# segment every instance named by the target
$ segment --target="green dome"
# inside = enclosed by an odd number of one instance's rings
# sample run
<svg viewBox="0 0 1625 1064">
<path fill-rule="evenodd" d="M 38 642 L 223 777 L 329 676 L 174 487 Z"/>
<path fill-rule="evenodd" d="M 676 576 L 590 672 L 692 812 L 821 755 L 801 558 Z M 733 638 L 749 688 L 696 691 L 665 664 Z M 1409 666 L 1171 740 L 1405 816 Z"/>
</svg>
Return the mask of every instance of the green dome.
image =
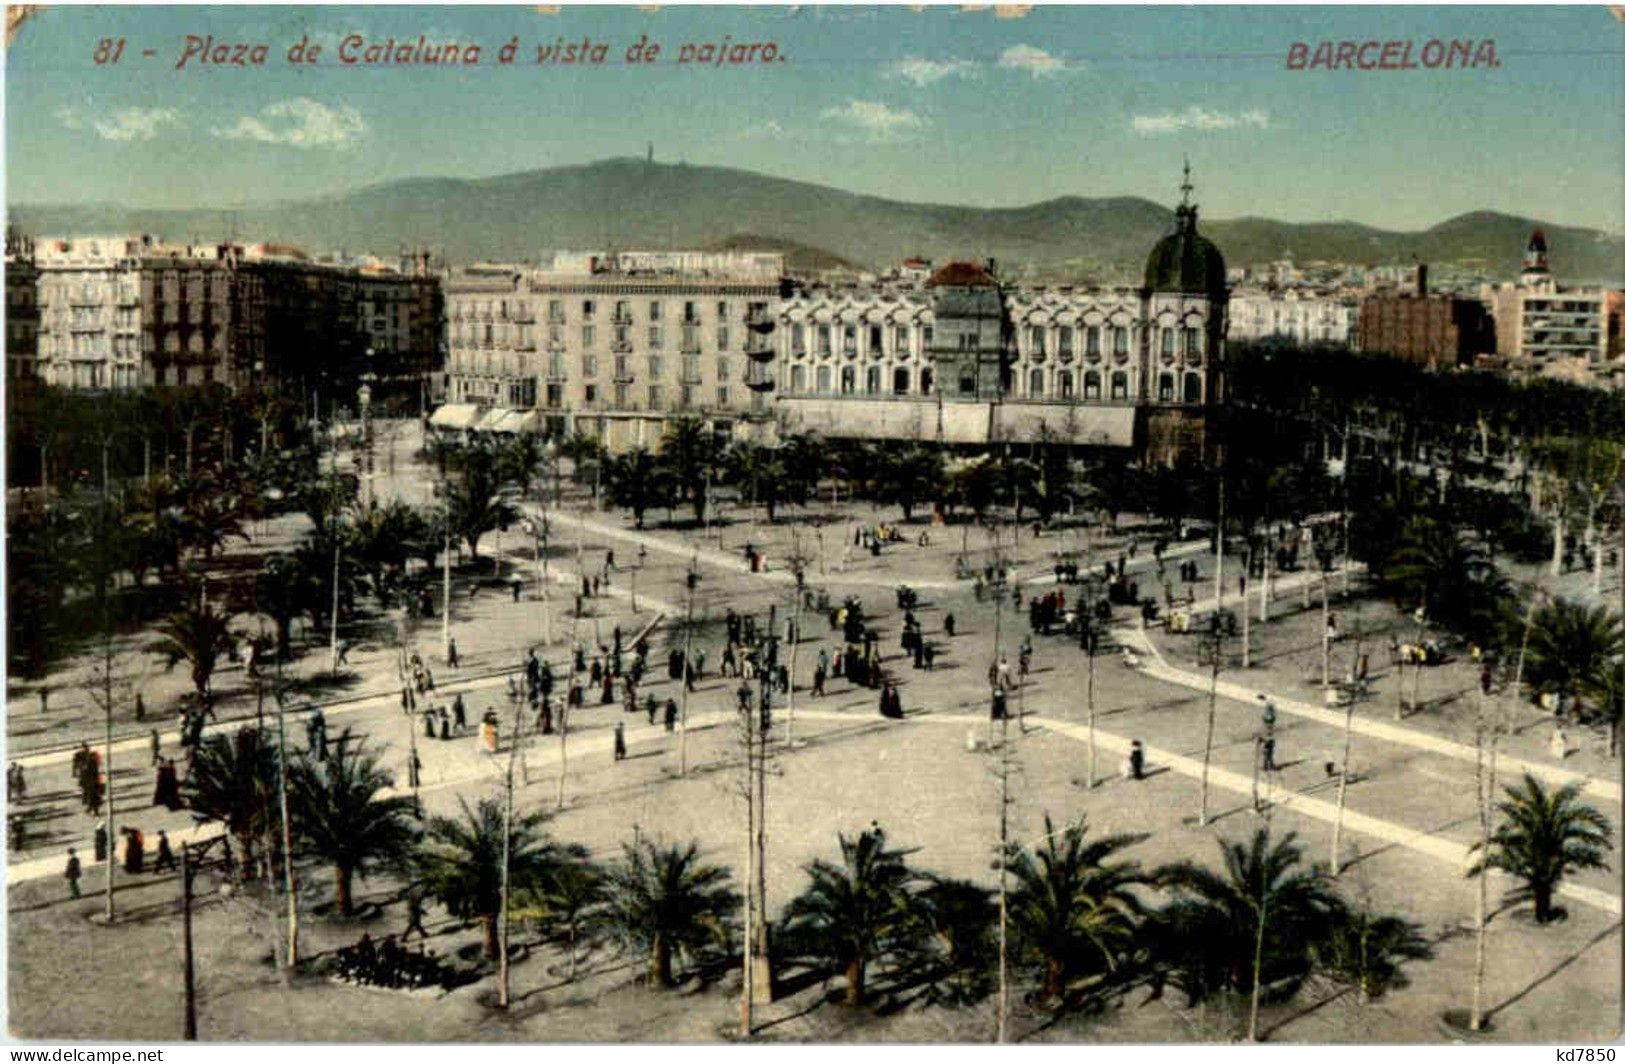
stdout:
<svg viewBox="0 0 1625 1064">
<path fill-rule="evenodd" d="M 1176 231 L 1157 242 L 1148 259 L 1145 274 L 1145 288 L 1151 292 L 1181 293 L 1221 298 L 1226 290 L 1226 267 L 1221 253 L 1213 243 L 1196 232 L 1196 207 L 1183 205 L 1176 210 Z"/>
</svg>

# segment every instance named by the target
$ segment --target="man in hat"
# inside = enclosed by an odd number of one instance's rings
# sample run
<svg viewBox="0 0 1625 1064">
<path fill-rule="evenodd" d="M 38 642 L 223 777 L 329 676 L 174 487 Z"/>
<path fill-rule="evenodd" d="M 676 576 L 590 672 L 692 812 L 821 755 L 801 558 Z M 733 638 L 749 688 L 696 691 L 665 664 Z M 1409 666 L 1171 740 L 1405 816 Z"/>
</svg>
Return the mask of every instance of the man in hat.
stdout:
<svg viewBox="0 0 1625 1064">
<path fill-rule="evenodd" d="M 71 898 L 76 899 L 81 897 L 79 882 L 82 873 L 80 861 L 74 848 L 70 847 L 67 851 L 67 860 L 63 875 L 68 882 Z"/>
</svg>

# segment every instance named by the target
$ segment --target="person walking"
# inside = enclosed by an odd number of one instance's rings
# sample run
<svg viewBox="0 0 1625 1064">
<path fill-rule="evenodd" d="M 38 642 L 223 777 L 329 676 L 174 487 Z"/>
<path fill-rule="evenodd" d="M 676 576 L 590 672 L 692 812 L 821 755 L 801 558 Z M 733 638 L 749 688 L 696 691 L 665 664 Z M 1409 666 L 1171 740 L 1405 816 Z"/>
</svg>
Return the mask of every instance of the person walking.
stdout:
<svg viewBox="0 0 1625 1064">
<path fill-rule="evenodd" d="M 150 729 L 150 749 L 151 759 L 153 766 L 159 765 L 162 761 L 162 747 L 160 735 L 157 728 Z"/>
<path fill-rule="evenodd" d="M 450 741 L 452 734 L 452 720 L 451 715 L 445 706 L 441 706 L 438 710 L 439 738 L 442 741 Z"/>
<path fill-rule="evenodd" d="M 138 829 L 126 827 L 122 830 L 125 836 L 125 845 L 124 868 L 125 872 L 131 874 L 141 874 L 144 869 L 144 837 Z"/>
<path fill-rule="evenodd" d="M 1142 780 L 1144 776 L 1144 750 L 1141 740 L 1132 740 L 1129 756 L 1129 765 L 1131 778 L 1135 780 Z"/>
<path fill-rule="evenodd" d="M 109 841 L 107 826 L 105 821 L 100 821 L 97 826 L 93 836 L 93 853 L 95 862 L 100 863 L 108 859 Z"/>
<path fill-rule="evenodd" d="M 157 832 L 157 839 L 153 871 L 155 875 L 168 871 L 175 871 L 177 866 L 174 854 L 165 830 L 161 829 Z"/>
<path fill-rule="evenodd" d="M 430 937 L 424 925 L 424 899 L 422 891 L 417 885 L 408 886 L 404 899 L 408 922 L 405 930 L 401 936 L 401 942 L 407 941 L 415 931 L 423 939 Z"/>
<path fill-rule="evenodd" d="M 1279 771 L 1275 760 L 1275 740 L 1272 734 L 1266 734 L 1262 741 L 1262 766 L 1264 771 L 1269 772 Z"/>
<path fill-rule="evenodd" d="M 447 647 L 447 660 L 448 666 L 454 669 L 459 668 L 460 662 L 456 641 L 454 637 L 449 637 Z"/>
<path fill-rule="evenodd" d="M 463 695 L 459 693 L 455 698 L 452 705 L 453 724 L 459 737 L 467 727 L 466 710 Z"/>
<path fill-rule="evenodd" d="M 954 638 L 956 625 L 953 613 L 947 613 L 944 618 L 943 625 L 946 635 L 950 638 Z"/>
<path fill-rule="evenodd" d="M 665 731 L 669 733 L 673 732 L 678 718 L 679 708 L 677 701 L 672 698 L 668 698 L 665 703 L 664 722 Z"/>
<path fill-rule="evenodd" d="M 68 884 L 71 898 L 78 899 L 82 896 L 79 883 L 82 873 L 81 863 L 73 847 L 69 847 L 67 851 L 67 860 L 63 875 Z"/>
<path fill-rule="evenodd" d="M 614 729 L 614 760 L 618 762 L 625 759 L 627 755 L 627 750 L 625 736 L 624 722 L 618 720 Z"/>
</svg>

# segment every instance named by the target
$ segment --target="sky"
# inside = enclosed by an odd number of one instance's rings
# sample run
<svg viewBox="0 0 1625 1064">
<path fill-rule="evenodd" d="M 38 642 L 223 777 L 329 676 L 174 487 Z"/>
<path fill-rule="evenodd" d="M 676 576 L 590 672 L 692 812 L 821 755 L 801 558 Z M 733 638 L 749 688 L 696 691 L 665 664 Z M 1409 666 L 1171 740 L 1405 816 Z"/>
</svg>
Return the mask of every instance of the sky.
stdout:
<svg viewBox="0 0 1625 1064">
<path fill-rule="evenodd" d="M 1625 19 L 1604 7 L 1038 7 L 1018 18 L 996 9 L 873 7 L 88 7 L 52 7 L 30 18 L 4 56 L 7 203 L 110 201 L 145 207 L 238 206 L 278 199 L 317 197 L 410 177 L 480 177 L 643 154 L 650 143 L 658 161 L 735 167 L 909 201 L 1009 207 L 1061 196 L 1142 196 L 1168 205 L 1178 200 L 1181 162 L 1188 155 L 1205 217 L 1358 222 L 1389 229 L 1419 229 L 1479 208 L 1625 233 Z M 1408 41 L 1414 61 L 1428 40 L 1493 41 L 1495 63 L 1468 69 L 1294 70 L 1287 64 L 1294 42 Z M 344 64 L 339 47 L 352 34 L 371 44 L 422 36 L 432 44 L 481 45 L 478 66 Z M 774 60 L 719 67 L 681 61 L 683 45 L 772 43 Z M 182 62 L 188 34 L 223 44 L 266 45 L 262 66 Z M 562 40 L 606 45 L 603 65 L 538 64 L 536 48 Z M 627 49 L 641 38 L 662 45 L 655 62 L 626 62 Z M 304 38 L 323 47 L 316 63 L 289 63 L 288 50 Z M 117 61 L 96 63 L 99 42 L 124 39 Z M 517 37 L 513 63 L 499 63 L 499 48 Z"/>
</svg>

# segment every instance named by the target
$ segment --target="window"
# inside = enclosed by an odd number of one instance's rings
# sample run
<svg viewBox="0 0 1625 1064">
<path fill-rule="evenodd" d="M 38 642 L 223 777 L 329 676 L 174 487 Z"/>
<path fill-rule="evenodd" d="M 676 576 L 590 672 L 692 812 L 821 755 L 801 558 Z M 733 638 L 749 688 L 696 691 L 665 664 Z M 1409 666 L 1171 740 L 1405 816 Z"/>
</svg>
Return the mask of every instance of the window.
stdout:
<svg viewBox="0 0 1625 1064">
<path fill-rule="evenodd" d="M 910 371 L 902 367 L 893 371 L 893 393 L 897 395 L 904 395 L 909 392 L 910 384 Z"/>
<path fill-rule="evenodd" d="M 894 351 L 904 353 L 908 352 L 910 341 L 910 331 L 908 326 L 897 326 L 894 333 Z"/>
<path fill-rule="evenodd" d="M 595 325 L 582 325 L 581 336 L 582 347 L 593 347 L 596 343 L 596 336 Z"/>
<path fill-rule="evenodd" d="M 595 303 L 591 300 L 584 300 L 582 303 L 582 316 L 586 319 L 590 319 L 594 316 L 595 310 Z"/>
<path fill-rule="evenodd" d="M 1070 370 L 1061 370 L 1058 375 L 1058 383 L 1059 397 L 1064 400 L 1074 399 L 1074 390 L 1073 375 Z M 1095 387 L 1097 398 L 1099 387 L 1097 374 Z"/>
<path fill-rule="evenodd" d="M 1074 329 L 1070 326 L 1059 326 L 1059 352 L 1063 355 L 1069 355 L 1073 353 L 1074 335 Z"/>
<path fill-rule="evenodd" d="M 1091 325 L 1085 329 L 1085 354 L 1097 356 L 1100 354 L 1100 327 Z"/>
<path fill-rule="evenodd" d="M 631 317 L 630 304 L 626 301 L 616 301 L 613 314 L 613 320 L 617 322 L 631 322 Z"/>
<path fill-rule="evenodd" d="M 804 391 L 806 386 L 806 366 L 797 364 L 791 367 L 790 380 L 790 391 L 798 393 Z"/>
<path fill-rule="evenodd" d="M 728 327 L 718 327 L 716 345 L 718 349 L 725 350 L 728 348 L 730 340 L 730 333 Z"/>
<path fill-rule="evenodd" d="M 857 348 L 857 327 L 854 325 L 847 325 L 843 327 L 842 335 L 843 341 L 843 352 L 849 354 L 855 353 Z"/>
<path fill-rule="evenodd" d="M 1042 398 L 1044 394 L 1044 375 L 1042 369 L 1031 369 L 1029 375 L 1028 388 L 1029 398 Z"/>
<path fill-rule="evenodd" d="M 965 395 L 975 394 L 976 388 L 976 379 L 974 375 L 961 375 L 959 383 L 959 388 L 960 394 Z"/>
<path fill-rule="evenodd" d="M 1200 404 L 1202 400 L 1202 383 L 1201 376 L 1194 372 L 1187 372 L 1184 376 L 1184 402 L 1190 404 Z"/>
<path fill-rule="evenodd" d="M 701 375 L 700 358 L 696 355 L 682 355 L 681 372 L 682 377 L 685 382 L 694 382 L 699 380 Z"/>
<path fill-rule="evenodd" d="M 690 324 L 698 322 L 697 304 L 691 300 L 684 303 L 683 320 L 685 324 Z"/>
<path fill-rule="evenodd" d="M 1172 374 L 1164 373 L 1159 375 L 1158 382 L 1158 401 L 1163 402 L 1172 402 L 1174 398 L 1174 380 Z"/>
<path fill-rule="evenodd" d="M 598 367 L 597 356 L 588 354 L 583 357 L 583 375 L 586 377 L 596 377 Z"/>
<path fill-rule="evenodd" d="M 1046 332 L 1044 326 L 1032 326 L 1029 338 L 1031 353 L 1040 355 L 1045 354 Z"/>
<path fill-rule="evenodd" d="M 871 352 L 878 353 L 883 350 L 883 327 L 877 324 L 870 326 L 869 331 L 868 347 Z"/>
<path fill-rule="evenodd" d="M 792 326 L 791 333 L 791 349 L 794 354 L 803 354 L 806 349 L 806 331 L 804 325 L 797 323 Z"/>
<path fill-rule="evenodd" d="M 726 320 L 728 316 L 728 303 L 725 301 L 719 301 L 716 305 L 716 315 L 719 320 Z"/>
<path fill-rule="evenodd" d="M 662 304 L 658 301 L 651 301 L 649 304 L 649 320 L 652 322 L 657 322 L 661 320 L 661 312 Z"/>
<path fill-rule="evenodd" d="M 729 402 L 729 389 L 726 387 L 718 387 L 717 392 L 717 403 L 721 406 L 727 406 Z"/>
<path fill-rule="evenodd" d="M 816 372 L 816 379 L 817 385 L 816 390 L 818 394 L 829 394 L 831 387 L 831 371 L 829 366 L 818 366 Z"/>
<path fill-rule="evenodd" d="M 881 370 L 879 366 L 871 366 L 866 369 L 865 386 L 865 393 L 871 395 L 878 394 L 881 389 Z"/>
<path fill-rule="evenodd" d="M 922 343 L 929 348 L 933 341 L 934 331 L 933 326 L 927 325 L 922 327 Z"/>
<path fill-rule="evenodd" d="M 584 388 L 584 394 L 585 402 L 589 404 L 596 402 L 597 398 L 597 386 L 593 384 L 587 384 Z"/>
<path fill-rule="evenodd" d="M 1120 326 L 1112 328 L 1113 355 L 1126 355 L 1128 351 L 1128 328 Z"/>
<path fill-rule="evenodd" d="M 623 355 L 617 355 L 614 360 L 614 375 L 618 378 L 625 379 L 631 377 L 630 359 Z"/>
<path fill-rule="evenodd" d="M 845 366 L 841 368 L 840 388 L 841 394 L 846 395 L 852 394 L 855 390 L 856 379 L 854 367 L 849 366 Z"/>
<path fill-rule="evenodd" d="M 921 370 L 921 390 L 923 394 L 931 394 L 933 389 L 934 378 L 932 369 L 926 368 Z"/>
<path fill-rule="evenodd" d="M 1171 358 L 1175 353 L 1175 336 L 1176 330 L 1169 328 L 1161 329 L 1161 354 L 1166 358 Z"/>
<path fill-rule="evenodd" d="M 563 353 L 558 352 L 554 352 L 549 355 L 548 372 L 551 377 L 562 378 L 565 374 Z"/>
<path fill-rule="evenodd" d="M 1203 353 L 1201 335 L 1200 330 L 1193 328 L 1186 328 L 1184 338 L 1184 350 L 1187 355 L 1199 356 Z"/>
<path fill-rule="evenodd" d="M 958 340 L 958 349 L 962 351 L 974 351 L 977 347 L 977 332 L 960 332 Z"/>
<path fill-rule="evenodd" d="M 622 383 L 614 385 L 614 406 L 621 408 L 626 408 L 629 404 L 629 385 Z"/>
<path fill-rule="evenodd" d="M 694 405 L 695 399 L 695 389 L 692 385 L 682 384 L 680 388 L 679 402 L 682 407 L 686 408 Z"/>
<path fill-rule="evenodd" d="M 548 302 L 548 321 L 560 323 L 565 322 L 565 313 L 563 300 L 553 299 Z"/>
<path fill-rule="evenodd" d="M 826 324 L 820 324 L 817 328 L 817 353 L 821 355 L 826 355 L 830 353 L 831 347 L 831 327 Z"/>
<path fill-rule="evenodd" d="M 657 349 L 663 347 L 663 333 L 662 328 L 658 325 L 651 325 L 648 330 L 649 346 Z"/>
<path fill-rule="evenodd" d="M 1115 371 L 1111 377 L 1111 399 L 1115 401 L 1126 400 L 1128 396 L 1128 375 L 1122 371 Z"/>
<path fill-rule="evenodd" d="M 649 358 L 649 366 L 650 376 L 659 377 L 663 375 L 663 357 L 658 355 L 651 355 Z"/>
<path fill-rule="evenodd" d="M 717 362 L 717 367 L 716 378 L 718 382 L 727 382 L 730 378 L 730 367 L 729 360 L 725 358 L 719 358 Z"/>
<path fill-rule="evenodd" d="M 690 324 L 686 324 L 682 327 L 681 344 L 682 351 L 696 351 L 700 349 L 699 332 L 698 327 Z"/>
<path fill-rule="evenodd" d="M 561 406 L 563 401 L 563 389 L 561 384 L 551 383 L 546 386 L 546 393 L 547 407 L 556 408 Z"/>
<path fill-rule="evenodd" d="M 550 344 L 562 344 L 564 341 L 564 330 L 562 326 L 556 325 L 550 325 L 548 328 L 548 338 Z M 591 327 L 584 327 L 583 332 L 584 340 L 587 334 L 586 329 Z"/>
<path fill-rule="evenodd" d="M 663 404 L 663 390 L 661 385 L 657 384 L 653 384 L 648 387 L 648 402 L 651 409 L 656 410 L 660 409 Z"/>
<path fill-rule="evenodd" d="M 618 346 L 630 346 L 631 342 L 630 335 L 630 327 L 626 325 L 614 325 L 613 342 Z"/>
</svg>

